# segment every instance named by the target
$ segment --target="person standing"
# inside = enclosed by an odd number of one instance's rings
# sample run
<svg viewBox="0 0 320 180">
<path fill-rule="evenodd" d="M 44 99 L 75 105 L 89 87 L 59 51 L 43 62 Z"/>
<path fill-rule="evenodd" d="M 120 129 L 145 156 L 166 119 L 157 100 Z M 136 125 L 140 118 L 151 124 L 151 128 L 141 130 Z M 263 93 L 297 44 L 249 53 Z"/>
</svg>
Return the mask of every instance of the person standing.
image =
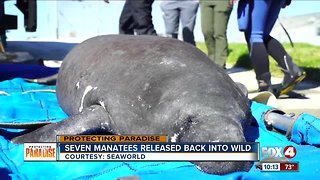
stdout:
<svg viewBox="0 0 320 180">
<path fill-rule="evenodd" d="M 182 32 L 183 40 L 193 45 L 196 45 L 194 38 L 194 29 L 196 21 L 197 12 L 198 10 L 199 4 L 198 0 L 165 0 L 161 2 L 160 6 L 163 12 L 163 17 L 165 25 L 166 33 L 167 36 L 178 39 L 179 28 L 179 24 L 181 20 L 182 29 Z"/>
<path fill-rule="evenodd" d="M 229 19 L 233 6 L 233 0 L 230 1 L 226 0 L 200 0 L 201 16 L 201 25 L 202 31 L 207 49 L 209 58 L 221 67 L 225 69 L 226 60 L 228 55 L 228 44 L 226 32 L 227 32 L 227 27 Z"/>
<path fill-rule="evenodd" d="M 240 0 L 238 6 L 238 21 L 239 29 L 244 32 L 246 40 L 248 44 L 252 66 L 255 72 L 258 83 L 259 91 L 268 91 L 272 92 L 277 96 L 283 95 L 289 92 L 300 82 L 306 77 L 306 73 L 297 66 L 294 63 L 291 56 L 287 53 L 282 44 L 270 35 L 270 33 L 277 19 L 281 9 L 285 7 L 291 3 L 291 0 Z M 271 76 L 269 66 L 269 60 L 268 55 L 271 55 L 277 62 L 284 74 L 284 78 L 279 89 L 274 91 L 271 84 Z"/>
<path fill-rule="evenodd" d="M 155 0 L 126 0 L 120 17 L 119 24 L 119 33 L 122 34 L 127 34 L 134 35 L 135 33 L 138 35 L 157 35 L 157 34 L 152 21 L 152 5 L 154 1 Z"/>
</svg>

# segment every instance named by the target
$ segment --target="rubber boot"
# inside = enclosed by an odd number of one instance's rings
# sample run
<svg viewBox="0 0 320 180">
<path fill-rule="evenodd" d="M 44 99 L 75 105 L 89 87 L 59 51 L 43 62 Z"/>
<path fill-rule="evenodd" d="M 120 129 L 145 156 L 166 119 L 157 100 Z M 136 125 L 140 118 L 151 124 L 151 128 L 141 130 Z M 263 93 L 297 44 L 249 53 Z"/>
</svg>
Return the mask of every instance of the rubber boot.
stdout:
<svg viewBox="0 0 320 180">
<path fill-rule="evenodd" d="M 306 72 L 294 64 L 290 56 L 286 55 L 285 54 L 284 59 L 287 68 L 282 70 L 284 73 L 284 78 L 281 84 L 281 87 L 279 91 L 279 95 L 283 95 L 286 94 L 294 89 L 294 87 L 304 79 L 305 79 L 306 75 Z"/>
</svg>

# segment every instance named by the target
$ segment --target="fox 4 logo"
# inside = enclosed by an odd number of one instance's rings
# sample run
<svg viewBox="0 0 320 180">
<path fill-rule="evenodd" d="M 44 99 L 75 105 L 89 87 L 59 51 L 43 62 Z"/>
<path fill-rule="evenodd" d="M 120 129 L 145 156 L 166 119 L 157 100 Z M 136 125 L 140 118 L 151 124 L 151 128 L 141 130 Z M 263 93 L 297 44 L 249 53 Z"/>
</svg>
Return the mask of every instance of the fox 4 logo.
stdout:
<svg viewBox="0 0 320 180">
<path fill-rule="evenodd" d="M 282 157 L 291 158 L 295 157 L 297 153 L 297 151 L 295 147 L 293 146 L 286 146 L 285 148 L 281 147 L 262 147 L 261 152 L 262 150 L 262 157 L 280 158 Z"/>
</svg>

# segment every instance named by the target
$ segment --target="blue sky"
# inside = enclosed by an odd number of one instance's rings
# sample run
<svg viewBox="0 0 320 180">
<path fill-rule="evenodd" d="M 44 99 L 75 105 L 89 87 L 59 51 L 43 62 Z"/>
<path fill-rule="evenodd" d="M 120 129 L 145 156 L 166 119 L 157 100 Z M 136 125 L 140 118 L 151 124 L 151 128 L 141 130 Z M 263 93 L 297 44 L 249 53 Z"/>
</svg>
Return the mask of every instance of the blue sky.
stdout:
<svg viewBox="0 0 320 180">
<path fill-rule="evenodd" d="M 19 21 L 18 30 L 12 30 L 7 33 L 8 39 L 9 40 L 41 39 L 52 39 L 57 38 L 56 32 L 60 31 L 59 38 L 63 40 L 64 37 L 68 37 L 72 34 L 81 39 L 85 39 L 91 36 L 106 34 L 118 34 L 118 21 L 124 2 L 120 0 L 110 0 L 109 4 L 104 3 L 103 0 L 71 1 L 38 0 L 38 28 L 36 33 L 28 33 L 24 32 L 22 15 L 14 5 L 15 1 L 6 1 L 6 13 L 18 15 Z M 320 1 L 297 0 L 293 0 L 290 6 L 282 10 L 280 17 L 294 16 L 299 15 L 317 12 L 320 12 Z M 160 34 L 164 34 L 164 23 L 161 14 L 162 13 L 159 6 L 159 0 L 156 0 L 153 6 L 153 19 L 156 30 Z M 228 33 L 229 41 L 231 41 L 240 33 L 237 28 L 236 13 L 236 6 L 235 6 L 231 15 L 228 28 Z M 195 37 L 197 41 L 203 41 L 200 24 L 200 10 L 199 8 L 195 31 Z M 58 20 L 57 16 L 64 20 Z M 55 28 L 59 24 L 60 29 Z"/>
</svg>

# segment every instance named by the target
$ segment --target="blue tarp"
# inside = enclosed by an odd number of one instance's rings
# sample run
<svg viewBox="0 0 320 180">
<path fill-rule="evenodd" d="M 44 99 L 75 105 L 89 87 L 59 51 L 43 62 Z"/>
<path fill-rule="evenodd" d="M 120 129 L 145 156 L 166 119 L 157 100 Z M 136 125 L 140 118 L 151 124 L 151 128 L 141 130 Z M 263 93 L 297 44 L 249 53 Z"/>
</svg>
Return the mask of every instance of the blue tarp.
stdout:
<svg viewBox="0 0 320 180">
<path fill-rule="evenodd" d="M 138 176 L 142 179 L 237 179 L 241 178 L 250 179 L 279 179 L 284 177 L 287 179 L 293 179 L 317 177 L 320 173 L 320 149 L 316 147 L 308 145 L 299 145 L 288 140 L 285 136 L 269 131 L 262 125 L 258 128 L 254 126 L 250 127 L 246 133 L 247 139 L 259 142 L 261 147 L 268 146 L 277 146 L 284 147 L 292 144 L 297 150 L 297 155 L 289 161 L 300 163 L 300 172 L 262 172 L 253 166 L 249 172 L 239 172 L 221 176 L 207 174 L 200 171 L 190 162 L 23 162 L 23 145 L 18 145 L 10 143 L 9 139 L 17 135 L 18 132 L 6 129 L 0 129 L 0 179 L 10 179 L 11 176 L 15 179 L 111 179 L 127 176 Z M 29 83 L 20 78 L 0 82 L 0 91 L 4 91 L 10 95 L 0 95 L 0 122 L 60 121 L 68 116 L 60 109 L 54 92 L 40 92 L 32 90 L 54 90 L 55 86 L 40 85 L 35 83 Z M 272 108 L 261 104 L 253 102 L 252 109 L 254 117 L 260 121 L 263 117 L 263 113 Z"/>
<path fill-rule="evenodd" d="M 58 72 L 58 68 L 49 68 L 44 66 L 32 64 L 1 64 L 0 67 L 0 79 L 1 81 L 15 78 L 15 77 L 28 78 L 32 79 L 33 78 L 46 77 L 54 74 Z"/>
</svg>

